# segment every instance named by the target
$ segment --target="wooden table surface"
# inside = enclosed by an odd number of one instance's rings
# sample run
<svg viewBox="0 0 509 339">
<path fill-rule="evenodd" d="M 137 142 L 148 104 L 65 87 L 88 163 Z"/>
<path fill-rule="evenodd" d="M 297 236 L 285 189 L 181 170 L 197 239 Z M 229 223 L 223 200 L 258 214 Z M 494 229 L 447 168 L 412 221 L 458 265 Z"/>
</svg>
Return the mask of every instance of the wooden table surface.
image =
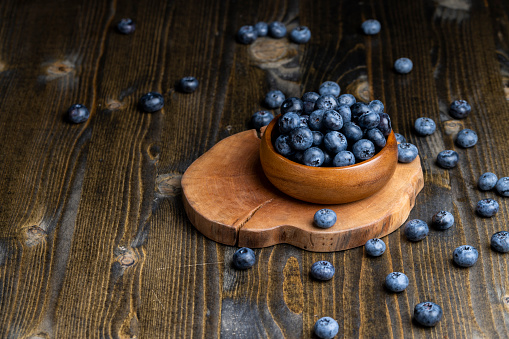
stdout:
<svg viewBox="0 0 509 339">
<path fill-rule="evenodd" d="M 509 254 L 498 254 L 489 248 L 491 234 L 509 228 L 509 199 L 476 189 L 478 176 L 487 171 L 509 177 L 509 104 L 509 4 L 506 0 L 306 1 L 123 1 L 3 0 L 0 9 L 0 338 L 312 338 L 314 321 L 328 315 L 338 320 L 341 338 L 509 338 Z M 230 267 L 235 248 L 217 244 L 196 231 L 184 213 L 179 180 L 188 166 L 221 139 L 249 128 L 248 122 L 269 89 L 281 89 L 288 97 L 314 90 L 325 80 L 338 81 L 344 93 L 353 93 L 361 100 L 381 99 L 391 115 L 394 129 L 419 147 L 425 183 L 410 217 L 428 221 L 441 208 L 453 212 L 457 223 L 447 231 L 431 230 L 426 240 L 409 243 L 399 230 L 384 238 L 388 249 L 382 257 L 368 258 L 362 248 L 333 253 L 311 253 L 286 244 L 256 250 L 258 263 L 251 269 L 241 272 Z M 235 34 L 241 25 L 280 20 L 292 28 L 299 24 L 310 27 L 313 39 L 303 46 L 265 37 L 249 47 L 235 42 Z M 411 320 L 415 304 L 429 299 L 443 306 L 444 317 L 435 328 L 422 328 Z M 479 249 L 479 261 L 467 270 L 452 264 L 452 250 L 465 243 Z M 150 115 L 136 108 L 140 96 L 150 90 L 165 94 L 165 109 Z M 333 281 L 317 283 L 308 276 L 312 263 L 327 259 L 337 267 Z M 401 294 L 388 293 L 381 282 L 392 271 L 405 271 L 411 282 Z M 88 122 L 76 125 L 65 122 L 64 113 L 73 103 L 83 103 L 92 110 Z M 477 200 L 492 197 L 500 203 L 500 212 L 490 220 L 478 217 L 473 210 Z M 453 142 L 456 132 L 469 127 L 479 134 L 479 143 L 471 149 L 458 149 Z M 435 165 L 435 156 L 444 149 L 455 149 L 461 158 L 456 169 L 444 170 Z M 422 116 L 433 118 L 439 127 L 433 135 L 419 138 L 411 129 L 415 119 Z M 456 121 L 447 114 L 450 102 L 465 98 L 472 106 L 471 116 Z M 195 94 L 183 94 L 174 90 L 176 81 L 186 75 L 195 75 L 201 83 Z M 392 68 L 393 61 L 402 56 L 412 58 L 415 67 L 409 75 L 397 75 Z M 361 34 L 360 23 L 369 17 L 381 21 L 382 33 L 372 37 Z M 113 27 L 123 17 L 135 18 L 138 27 L 133 35 L 118 34 Z"/>
</svg>

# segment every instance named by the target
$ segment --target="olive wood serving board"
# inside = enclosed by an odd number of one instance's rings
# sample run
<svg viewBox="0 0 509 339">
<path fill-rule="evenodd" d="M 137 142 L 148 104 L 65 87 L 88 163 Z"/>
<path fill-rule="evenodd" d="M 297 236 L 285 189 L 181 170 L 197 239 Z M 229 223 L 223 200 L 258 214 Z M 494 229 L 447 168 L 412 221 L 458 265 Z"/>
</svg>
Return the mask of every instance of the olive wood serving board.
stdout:
<svg viewBox="0 0 509 339">
<path fill-rule="evenodd" d="M 356 202 L 336 205 L 322 205 L 309 203 L 292 198 L 277 190 L 264 175 L 259 158 L 260 141 L 255 130 L 249 130 L 231 136 L 221 141 L 200 157 L 187 169 L 182 178 L 183 199 L 186 212 L 193 225 L 205 236 L 219 243 L 256 248 L 266 247 L 281 243 L 287 243 L 309 251 L 322 252 L 339 251 L 364 245 L 367 240 L 376 237 L 382 237 L 396 230 L 404 223 L 415 203 L 415 198 L 423 187 L 423 176 L 419 156 L 410 164 L 398 164 L 395 173 L 386 186 L 372 196 Z M 321 229 L 313 225 L 313 218 L 316 211 L 325 207 L 334 210 L 338 218 L 336 224 L 328 229 Z"/>
</svg>

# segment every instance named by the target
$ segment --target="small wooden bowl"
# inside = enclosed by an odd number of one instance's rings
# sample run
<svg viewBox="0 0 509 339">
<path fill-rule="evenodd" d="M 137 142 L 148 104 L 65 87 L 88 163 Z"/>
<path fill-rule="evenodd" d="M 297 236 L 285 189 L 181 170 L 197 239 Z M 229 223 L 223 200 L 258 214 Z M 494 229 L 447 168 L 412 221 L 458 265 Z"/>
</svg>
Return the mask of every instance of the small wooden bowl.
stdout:
<svg viewBox="0 0 509 339">
<path fill-rule="evenodd" d="M 357 201 L 372 195 L 381 189 L 394 174 L 398 160 L 398 152 L 397 143 L 393 130 L 389 136 L 385 147 L 371 159 L 350 166 L 340 167 L 313 167 L 300 164 L 290 160 L 279 154 L 274 148 L 272 141 L 276 134 L 278 116 L 267 126 L 261 139 L 260 154 L 260 160 L 265 174 L 271 183 L 282 192 L 297 199 L 318 204 L 339 204 Z"/>
</svg>

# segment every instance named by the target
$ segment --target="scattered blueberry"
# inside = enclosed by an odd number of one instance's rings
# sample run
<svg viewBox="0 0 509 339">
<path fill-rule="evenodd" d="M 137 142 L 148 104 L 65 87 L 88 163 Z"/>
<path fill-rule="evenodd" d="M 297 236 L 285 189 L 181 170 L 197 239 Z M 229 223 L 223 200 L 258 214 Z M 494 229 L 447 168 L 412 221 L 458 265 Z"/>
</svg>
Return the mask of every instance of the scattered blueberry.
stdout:
<svg viewBox="0 0 509 339">
<path fill-rule="evenodd" d="M 365 137 L 369 140 L 372 141 L 374 145 L 380 149 L 386 146 L 386 140 L 384 134 L 377 128 L 373 128 L 366 131 Z"/>
<path fill-rule="evenodd" d="M 438 211 L 432 218 L 432 224 L 434 225 L 436 229 L 443 230 L 447 229 L 453 226 L 454 222 L 454 217 L 450 212 L 446 211 Z"/>
<path fill-rule="evenodd" d="M 323 142 L 325 149 L 331 153 L 332 154 L 337 154 L 338 152 L 346 150 L 348 144 L 347 140 L 343 134 L 337 131 L 331 131 L 324 135 L 324 142 Z M 373 147 L 373 153 L 374 151 L 374 145 Z"/>
<path fill-rule="evenodd" d="M 292 155 L 294 152 L 290 145 L 289 139 L 290 139 L 288 135 L 283 134 L 279 136 L 278 136 L 275 142 L 274 141 L 274 146 L 277 152 L 282 155 L 286 157 Z"/>
<path fill-rule="evenodd" d="M 338 101 L 336 97 L 332 95 L 321 95 L 316 101 L 315 105 L 315 109 L 332 110 L 336 110 L 339 105 Z"/>
<path fill-rule="evenodd" d="M 391 121 L 390 116 L 386 113 L 378 113 L 378 114 L 380 118 L 380 122 L 378 126 L 378 129 L 382 132 L 385 137 L 388 137 L 390 134 L 392 130 Z"/>
<path fill-rule="evenodd" d="M 269 34 L 274 38 L 281 38 L 285 36 L 287 32 L 286 26 L 281 22 L 275 21 L 270 23 L 268 28 L 269 30 Z"/>
<path fill-rule="evenodd" d="M 256 260 L 256 257 L 254 252 L 252 249 L 245 247 L 239 249 L 234 253 L 233 258 L 233 264 L 235 268 L 243 270 L 251 267 L 255 264 Z"/>
<path fill-rule="evenodd" d="M 463 245 L 456 248 L 453 253 L 453 259 L 456 264 L 461 267 L 469 267 L 473 266 L 476 262 L 478 258 L 478 252 L 473 246 L 467 245 Z"/>
<path fill-rule="evenodd" d="M 478 187 L 480 190 L 487 191 L 492 189 L 496 186 L 498 179 L 496 175 L 496 174 L 490 172 L 486 172 L 479 177 L 478 183 Z"/>
<path fill-rule="evenodd" d="M 337 111 L 333 110 L 326 110 L 323 116 L 323 120 L 322 124 L 324 128 L 329 130 L 338 131 L 343 127 L 343 121 L 342 117 Z"/>
<path fill-rule="evenodd" d="M 324 153 L 320 148 L 316 147 L 310 147 L 304 151 L 303 156 L 302 162 L 304 165 L 316 167 L 322 166 L 322 165 L 324 161 Z"/>
<path fill-rule="evenodd" d="M 374 35 L 379 33 L 381 29 L 381 25 L 379 21 L 374 19 L 370 19 L 365 21 L 364 21 L 361 26 L 362 31 L 367 35 Z"/>
<path fill-rule="evenodd" d="M 464 100 L 457 100 L 453 102 L 452 102 L 449 109 L 449 114 L 453 117 L 457 119 L 461 119 L 465 118 L 470 114 L 471 110 L 471 106 Z"/>
<path fill-rule="evenodd" d="M 159 93 L 155 92 L 149 92 L 142 96 L 139 101 L 140 107 L 142 111 L 150 113 L 155 112 L 163 108 L 164 104 L 164 100 L 163 96 Z"/>
<path fill-rule="evenodd" d="M 256 129 L 260 129 L 261 127 L 266 126 L 271 122 L 274 117 L 272 113 L 271 113 L 267 111 L 263 110 L 257 112 L 253 114 L 251 119 L 252 127 Z"/>
<path fill-rule="evenodd" d="M 359 126 L 352 122 L 348 122 L 344 124 L 342 129 L 340 130 L 342 134 L 344 134 L 348 141 L 354 143 L 359 140 L 362 139 L 363 135 L 363 131 L 362 130 Z"/>
<path fill-rule="evenodd" d="M 179 87 L 182 92 L 187 93 L 191 93 L 195 91 L 198 87 L 199 83 L 197 79 L 192 76 L 188 76 L 183 78 L 179 81 Z"/>
<path fill-rule="evenodd" d="M 491 247 L 495 250 L 502 253 L 506 253 L 509 252 L 509 232 L 505 231 L 501 231 L 494 233 L 491 238 Z"/>
<path fill-rule="evenodd" d="M 443 313 L 442 308 L 438 305 L 432 302 L 427 301 L 417 304 L 414 309 L 414 319 L 420 324 L 424 326 L 430 327 L 434 326 L 441 320 Z"/>
<path fill-rule="evenodd" d="M 312 277 L 318 280 L 322 280 L 324 281 L 332 279 L 335 273 L 335 269 L 333 265 L 329 262 L 327 261 L 319 261 L 314 263 L 311 267 L 311 273 Z"/>
<path fill-rule="evenodd" d="M 282 114 L 289 112 L 293 112 L 299 114 L 303 113 L 304 106 L 302 101 L 298 98 L 294 97 L 290 97 L 286 99 L 285 99 L 281 105 L 280 110 Z"/>
<path fill-rule="evenodd" d="M 332 161 L 332 165 L 336 167 L 340 167 L 349 166 L 355 164 L 355 156 L 349 151 L 339 151 L 334 157 Z"/>
<path fill-rule="evenodd" d="M 337 218 L 336 213 L 329 209 L 325 208 L 316 212 L 314 216 L 314 222 L 317 227 L 324 228 L 329 228 L 333 226 L 336 222 Z"/>
<path fill-rule="evenodd" d="M 308 43 L 311 37 L 311 33 L 308 27 L 304 26 L 299 26 L 295 28 L 290 32 L 290 40 L 296 43 L 301 44 L 303 44 Z"/>
<path fill-rule="evenodd" d="M 489 198 L 487 199 L 483 199 L 478 202 L 476 206 L 476 210 L 479 215 L 483 217 L 492 217 L 497 213 L 499 209 L 499 204 L 494 200 Z"/>
<path fill-rule="evenodd" d="M 498 180 L 495 187 L 497 191 L 500 195 L 505 197 L 509 197 L 509 177 L 503 177 Z"/>
<path fill-rule="evenodd" d="M 402 134 L 396 133 L 395 132 L 395 136 L 398 143 L 406 143 L 406 139 Z"/>
<path fill-rule="evenodd" d="M 254 25 L 258 37 L 263 37 L 267 35 L 268 31 L 268 24 L 265 22 L 259 22 Z"/>
<path fill-rule="evenodd" d="M 321 110 L 316 110 L 311 113 L 308 122 L 309 128 L 317 131 L 322 129 L 323 127 L 323 118 L 325 111 L 320 109 Z"/>
<path fill-rule="evenodd" d="M 88 108 L 81 104 L 72 104 L 67 111 L 67 117 L 70 122 L 75 123 L 81 123 L 87 121 L 90 115 Z"/>
<path fill-rule="evenodd" d="M 472 147 L 476 144 L 478 140 L 478 136 L 477 135 L 473 130 L 467 129 L 463 129 L 457 134 L 456 143 L 459 146 L 463 148 L 467 148 Z"/>
<path fill-rule="evenodd" d="M 424 117 L 423 117 L 416 119 L 414 126 L 415 130 L 419 135 L 424 136 L 430 135 L 434 133 L 436 129 L 436 125 L 434 121 L 432 119 Z"/>
<path fill-rule="evenodd" d="M 354 155 L 357 161 L 361 162 L 369 159 L 373 157 L 375 153 L 375 147 L 373 143 L 369 140 L 365 139 L 361 139 L 354 144 L 352 148 L 352 152 Z"/>
<path fill-rule="evenodd" d="M 401 74 L 406 74 L 410 72 L 413 68 L 413 64 L 411 60 L 407 58 L 400 58 L 396 60 L 394 64 L 394 68 L 396 71 L 397 72 Z"/>
<path fill-rule="evenodd" d="M 372 111 L 368 111 L 358 116 L 358 124 L 361 128 L 366 129 L 370 129 L 378 127 L 380 123 L 380 116 L 379 114 Z"/>
<path fill-rule="evenodd" d="M 130 34 L 134 32 L 136 26 L 133 20 L 129 18 L 124 18 L 120 20 L 117 25 L 117 29 L 120 33 L 125 34 Z"/>
<path fill-rule="evenodd" d="M 337 321 L 332 318 L 328 317 L 322 317 L 315 323 L 314 328 L 314 332 L 317 337 L 321 339 L 330 339 L 334 338 L 337 334 L 339 330 L 339 326 L 337 322 Z"/>
<path fill-rule="evenodd" d="M 295 150 L 299 151 L 303 151 L 311 147 L 313 143 L 313 133 L 309 128 L 305 127 L 300 127 L 292 130 L 289 135 L 290 139 L 290 146 Z"/>
<path fill-rule="evenodd" d="M 457 164 L 459 159 L 458 153 L 452 150 L 444 150 L 437 155 L 437 160 L 436 158 L 437 165 L 445 169 L 450 169 L 456 167 Z"/>
<path fill-rule="evenodd" d="M 354 104 L 356 103 L 356 101 L 355 97 L 351 94 L 343 94 L 338 97 L 338 101 L 340 105 L 346 105 L 350 107 Z"/>
<path fill-rule="evenodd" d="M 266 105 L 270 108 L 275 109 L 280 107 L 285 100 L 285 95 L 279 90 L 271 90 L 266 94 L 265 101 Z"/>
<path fill-rule="evenodd" d="M 314 92 L 305 92 L 301 99 L 304 105 L 304 110 L 303 108 L 304 113 L 309 114 L 311 114 L 315 109 L 315 105 L 316 101 L 320 96 L 318 93 Z"/>
<path fill-rule="evenodd" d="M 250 44 L 254 42 L 257 38 L 258 37 L 256 29 L 252 26 L 250 25 L 246 25 L 241 27 L 237 33 L 237 39 L 240 43 L 245 44 Z"/>
<path fill-rule="evenodd" d="M 280 117 L 278 121 L 280 133 L 284 134 L 288 133 L 299 126 L 301 121 L 300 122 L 300 118 L 298 114 L 291 112 L 289 112 L 284 114 Z"/>
<path fill-rule="evenodd" d="M 404 233 L 406 237 L 409 241 L 417 242 L 422 240 L 427 236 L 429 232 L 429 228 L 426 222 L 423 221 L 419 219 L 413 219 L 408 221 L 405 225 L 404 229 Z"/>
<path fill-rule="evenodd" d="M 401 292 L 405 290 L 408 286 L 409 284 L 409 280 L 407 276 L 403 273 L 399 272 L 392 272 L 386 276 L 385 283 L 386 288 L 390 291 L 393 292 Z"/>
<path fill-rule="evenodd" d="M 384 107 L 383 103 L 379 100 L 372 100 L 368 105 L 369 109 L 377 113 L 383 113 L 384 111 Z"/>
<path fill-rule="evenodd" d="M 326 81 L 320 85 L 319 90 L 319 94 L 323 96 L 324 95 L 333 95 L 334 97 L 338 97 L 340 93 L 340 87 L 336 82 L 330 81 Z"/>
<path fill-rule="evenodd" d="M 398 161 L 402 163 L 409 163 L 413 161 L 417 156 L 418 154 L 418 150 L 416 146 L 410 143 L 403 142 L 398 144 Z"/>
<path fill-rule="evenodd" d="M 365 243 L 365 248 L 366 252 L 369 256 L 376 257 L 380 256 L 385 252 L 386 248 L 384 241 L 378 238 L 374 238 L 369 240 Z"/>
</svg>

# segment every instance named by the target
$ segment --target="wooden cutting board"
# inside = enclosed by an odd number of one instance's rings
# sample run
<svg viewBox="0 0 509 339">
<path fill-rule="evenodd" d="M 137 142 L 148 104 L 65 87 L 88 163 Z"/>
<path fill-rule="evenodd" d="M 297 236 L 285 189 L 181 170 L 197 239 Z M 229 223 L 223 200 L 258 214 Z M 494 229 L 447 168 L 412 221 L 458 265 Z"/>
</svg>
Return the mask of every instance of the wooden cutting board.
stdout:
<svg viewBox="0 0 509 339">
<path fill-rule="evenodd" d="M 367 240 L 376 237 L 382 237 L 396 230 L 404 223 L 415 203 L 416 196 L 423 187 L 423 176 L 419 156 L 410 164 L 398 164 L 395 174 L 385 187 L 372 196 L 357 202 L 337 205 L 319 205 L 296 200 L 277 190 L 264 175 L 259 158 L 259 149 L 260 141 L 255 130 L 249 130 L 229 137 L 221 141 L 199 158 L 187 169 L 182 179 L 182 188 L 185 210 L 192 224 L 205 236 L 217 242 L 233 246 L 257 248 L 266 247 L 281 243 L 287 243 L 309 251 L 322 252 L 339 251 L 364 245 Z M 328 229 L 321 229 L 313 225 L 313 217 L 316 211 L 325 207 L 330 208 L 336 212 L 338 219 L 335 225 Z"/>
</svg>

